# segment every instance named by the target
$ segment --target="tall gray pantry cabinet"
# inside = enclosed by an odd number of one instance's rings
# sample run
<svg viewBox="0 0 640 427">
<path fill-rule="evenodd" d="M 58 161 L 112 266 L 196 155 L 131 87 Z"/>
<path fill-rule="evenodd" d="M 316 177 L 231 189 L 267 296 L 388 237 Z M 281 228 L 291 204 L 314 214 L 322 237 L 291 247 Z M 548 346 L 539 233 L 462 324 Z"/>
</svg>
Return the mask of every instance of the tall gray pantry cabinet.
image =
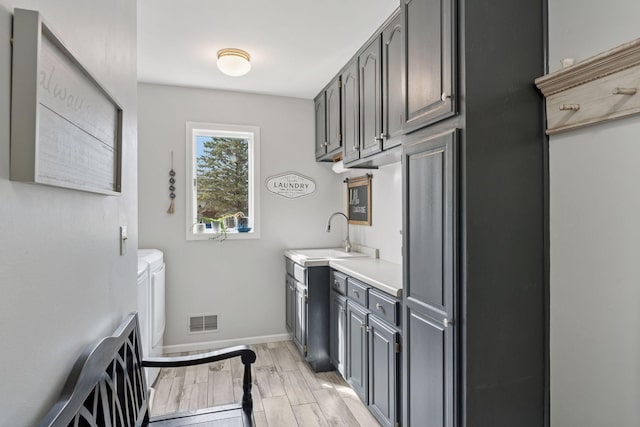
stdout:
<svg viewBox="0 0 640 427">
<path fill-rule="evenodd" d="M 403 425 L 436 427 L 471 426 L 513 427 L 542 426 L 547 422 L 547 300 L 546 191 L 545 171 L 547 162 L 542 100 L 532 84 L 536 76 L 544 73 L 546 19 L 545 2 L 540 0 L 504 1 L 402 0 L 405 56 L 405 130 L 402 149 L 404 282 L 403 299 Z"/>
</svg>

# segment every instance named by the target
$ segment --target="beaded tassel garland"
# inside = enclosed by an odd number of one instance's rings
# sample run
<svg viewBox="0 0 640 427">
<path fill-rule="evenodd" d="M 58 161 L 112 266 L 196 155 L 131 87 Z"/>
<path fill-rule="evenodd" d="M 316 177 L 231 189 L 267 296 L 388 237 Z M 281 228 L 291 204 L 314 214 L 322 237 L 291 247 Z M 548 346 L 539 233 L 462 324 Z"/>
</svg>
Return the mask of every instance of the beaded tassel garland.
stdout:
<svg viewBox="0 0 640 427">
<path fill-rule="evenodd" d="M 174 202 L 176 195 L 174 191 L 175 191 L 175 176 L 176 174 L 173 168 L 173 150 L 171 153 L 171 169 L 169 173 L 170 177 L 169 182 L 170 184 L 169 189 L 170 191 L 169 196 L 171 200 L 170 205 L 167 211 L 168 214 L 173 214 L 174 212 Z"/>
</svg>

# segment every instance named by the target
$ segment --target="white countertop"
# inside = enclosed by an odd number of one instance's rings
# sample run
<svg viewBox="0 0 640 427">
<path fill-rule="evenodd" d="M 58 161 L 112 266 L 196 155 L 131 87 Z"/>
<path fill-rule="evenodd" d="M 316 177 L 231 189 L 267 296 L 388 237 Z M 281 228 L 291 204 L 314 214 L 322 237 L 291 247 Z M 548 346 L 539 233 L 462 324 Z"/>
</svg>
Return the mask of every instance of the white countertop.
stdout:
<svg viewBox="0 0 640 427">
<path fill-rule="evenodd" d="M 398 298 L 402 298 L 402 265 L 375 258 L 363 257 L 364 258 L 336 259 L 330 260 L 328 265 L 336 270 L 355 278 L 369 285 L 392 295 Z"/>
<path fill-rule="evenodd" d="M 354 245 L 355 251 L 346 254 L 343 248 L 292 249 L 284 251 L 285 257 L 304 267 L 328 266 L 398 298 L 402 297 L 402 265 L 379 259 L 377 249 Z"/>
</svg>

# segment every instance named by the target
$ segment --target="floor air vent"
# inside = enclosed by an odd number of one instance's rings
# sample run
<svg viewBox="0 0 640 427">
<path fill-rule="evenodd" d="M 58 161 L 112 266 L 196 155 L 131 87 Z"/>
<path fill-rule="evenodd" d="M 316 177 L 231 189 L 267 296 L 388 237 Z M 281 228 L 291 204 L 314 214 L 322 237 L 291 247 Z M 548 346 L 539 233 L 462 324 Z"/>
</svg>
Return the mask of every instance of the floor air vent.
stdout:
<svg viewBox="0 0 640 427">
<path fill-rule="evenodd" d="M 218 331 L 218 314 L 209 314 L 207 315 L 195 315 L 189 316 L 189 333 L 200 333 L 207 332 Z"/>
</svg>

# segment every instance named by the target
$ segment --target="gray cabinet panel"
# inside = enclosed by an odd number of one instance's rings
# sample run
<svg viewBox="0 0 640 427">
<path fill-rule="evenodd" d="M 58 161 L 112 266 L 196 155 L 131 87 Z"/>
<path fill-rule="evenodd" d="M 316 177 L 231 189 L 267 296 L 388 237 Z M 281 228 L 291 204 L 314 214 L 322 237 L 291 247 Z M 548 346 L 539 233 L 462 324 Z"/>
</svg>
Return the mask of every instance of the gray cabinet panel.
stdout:
<svg viewBox="0 0 640 427">
<path fill-rule="evenodd" d="M 325 266 L 310 267 L 306 268 L 286 258 L 286 310 L 285 317 L 286 327 L 291 333 L 294 342 L 305 359 L 314 371 L 319 372 L 331 369 L 329 335 L 329 289 L 329 268 Z"/>
<path fill-rule="evenodd" d="M 356 304 L 349 301 L 347 304 L 347 367 L 346 371 L 347 375 L 346 379 L 364 403 L 368 405 L 368 395 L 367 382 L 368 372 L 367 363 L 368 357 L 367 336 L 366 332 L 368 312 Z"/>
<path fill-rule="evenodd" d="M 315 139 L 316 145 L 315 147 L 316 159 L 320 158 L 326 154 L 327 131 L 326 130 L 326 111 L 325 92 L 323 91 L 314 99 L 315 117 Z"/>
<path fill-rule="evenodd" d="M 355 57 L 342 74 L 342 89 L 341 93 L 342 101 L 342 130 L 344 154 L 343 159 L 345 163 L 359 159 L 359 96 L 358 73 L 358 61 Z"/>
<path fill-rule="evenodd" d="M 409 281 L 411 285 L 407 290 L 407 297 L 434 307 L 442 308 L 444 304 L 443 298 L 444 274 L 443 255 L 445 224 L 443 208 L 445 204 L 446 191 L 443 187 L 446 183 L 443 176 L 445 157 L 445 152 L 442 146 L 437 146 L 407 157 L 408 165 L 408 211 L 411 227 L 410 234 L 417 237 L 409 239 L 408 253 L 416 256 L 410 258 Z M 418 236 L 426 237 L 421 240 Z"/>
<path fill-rule="evenodd" d="M 331 155 L 332 154 L 340 151 L 342 144 L 341 117 L 341 108 L 340 77 L 336 77 L 330 84 L 326 90 L 326 130 L 327 134 L 326 138 L 327 146 L 327 153 Z"/>
<path fill-rule="evenodd" d="M 453 414 L 454 408 L 453 362 L 452 329 L 443 327 L 441 323 L 408 308 L 406 325 L 404 333 L 406 345 L 405 352 L 406 363 L 410 366 L 410 372 L 406 372 L 404 376 L 406 395 L 412 397 L 405 402 L 405 415 L 406 425 L 423 425 L 433 427 L 454 427 L 454 421 Z"/>
<path fill-rule="evenodd" d="M 295 289 L 294 282 L 288 274 L 285 281 L 285 319 L 286 327 L 289 332 L 293 332 L 293 315 L 294 311 Z"/>
<path fill-rule="evenodd" d="M 382 35 L 382 62 L 383 66 L 382 77 L 382 88 L 383 116 L 382 131 L 384 134 L 383 149 L 388 149 L 401 143 L 401 139 L 397 137 L 401 134 L 404 121 L 403 98 L 402 33 L 401 17 L 399 13 L 383 30 Z"/>
<path fill-rule="evenodd" d="M 410 131 L 453 115 L 455 106 L 452 98 L 454 65 L 453 44 L 454 23 L 453 0 L 402 0 L 405 57 L 405 97 L 404 130 Z"/>
<path fill-rule="evenodd" d="M 345 365 L 346 359 L 346 298 L 333 291 L 332 290 L 330 304 L 330 356 L 332 364 L 340 373 L 344 378 L 346 375 Z"/>
<path fill-rule="evenodd" d="M 382 72 L 381 57 L 381 37 L 377 37 L 370 43 L 360 55 L 358 60 L 359 66 L 360 110 L 360 158 L 365 157 L 382 151 L 382 101 L 381 97 L 382 93 L 381 87 L 382 83 L 381 72 Z"/>
<path fill-rule="evenodd" d="M 293 328 L 293 336 L 294 342 L 300 350 L 302 354 L 306 356 L 306 335 L 307 313 L 307 290 L 305 285 L 295 282 L 295 288 Z"/>
<path fill-rule="evenodd" d="M 369 408 L 382 425 L 391 427 L 395 425 L 397 410 L 397 398 L 396 394 L 398 375 L 398 354 L 395 349 L 399 334 L 393 329 L 383 323 L 374 316 L 369 316 L 369 332 L 368 336 L 369 346 Z"/>
<path fill-rule="evenodd" d="M 455 233 L 457 170 L 456 148 L 457 130 L 446 133 L 428 137 L 403 147 L 404 223 L 404 274 L 403 319 L 405 347 L 403 359 L 403 379 L 406 398 L 403 408 L 403 418 L 408 425 L 420 425 L 452 427 L 455 404 L 453 396 L 454 390 L 454 338 L 455 329 L 452 325 L 456 307 L 454 303 L 456 288 L 454 237 Z"/>
</svg>

